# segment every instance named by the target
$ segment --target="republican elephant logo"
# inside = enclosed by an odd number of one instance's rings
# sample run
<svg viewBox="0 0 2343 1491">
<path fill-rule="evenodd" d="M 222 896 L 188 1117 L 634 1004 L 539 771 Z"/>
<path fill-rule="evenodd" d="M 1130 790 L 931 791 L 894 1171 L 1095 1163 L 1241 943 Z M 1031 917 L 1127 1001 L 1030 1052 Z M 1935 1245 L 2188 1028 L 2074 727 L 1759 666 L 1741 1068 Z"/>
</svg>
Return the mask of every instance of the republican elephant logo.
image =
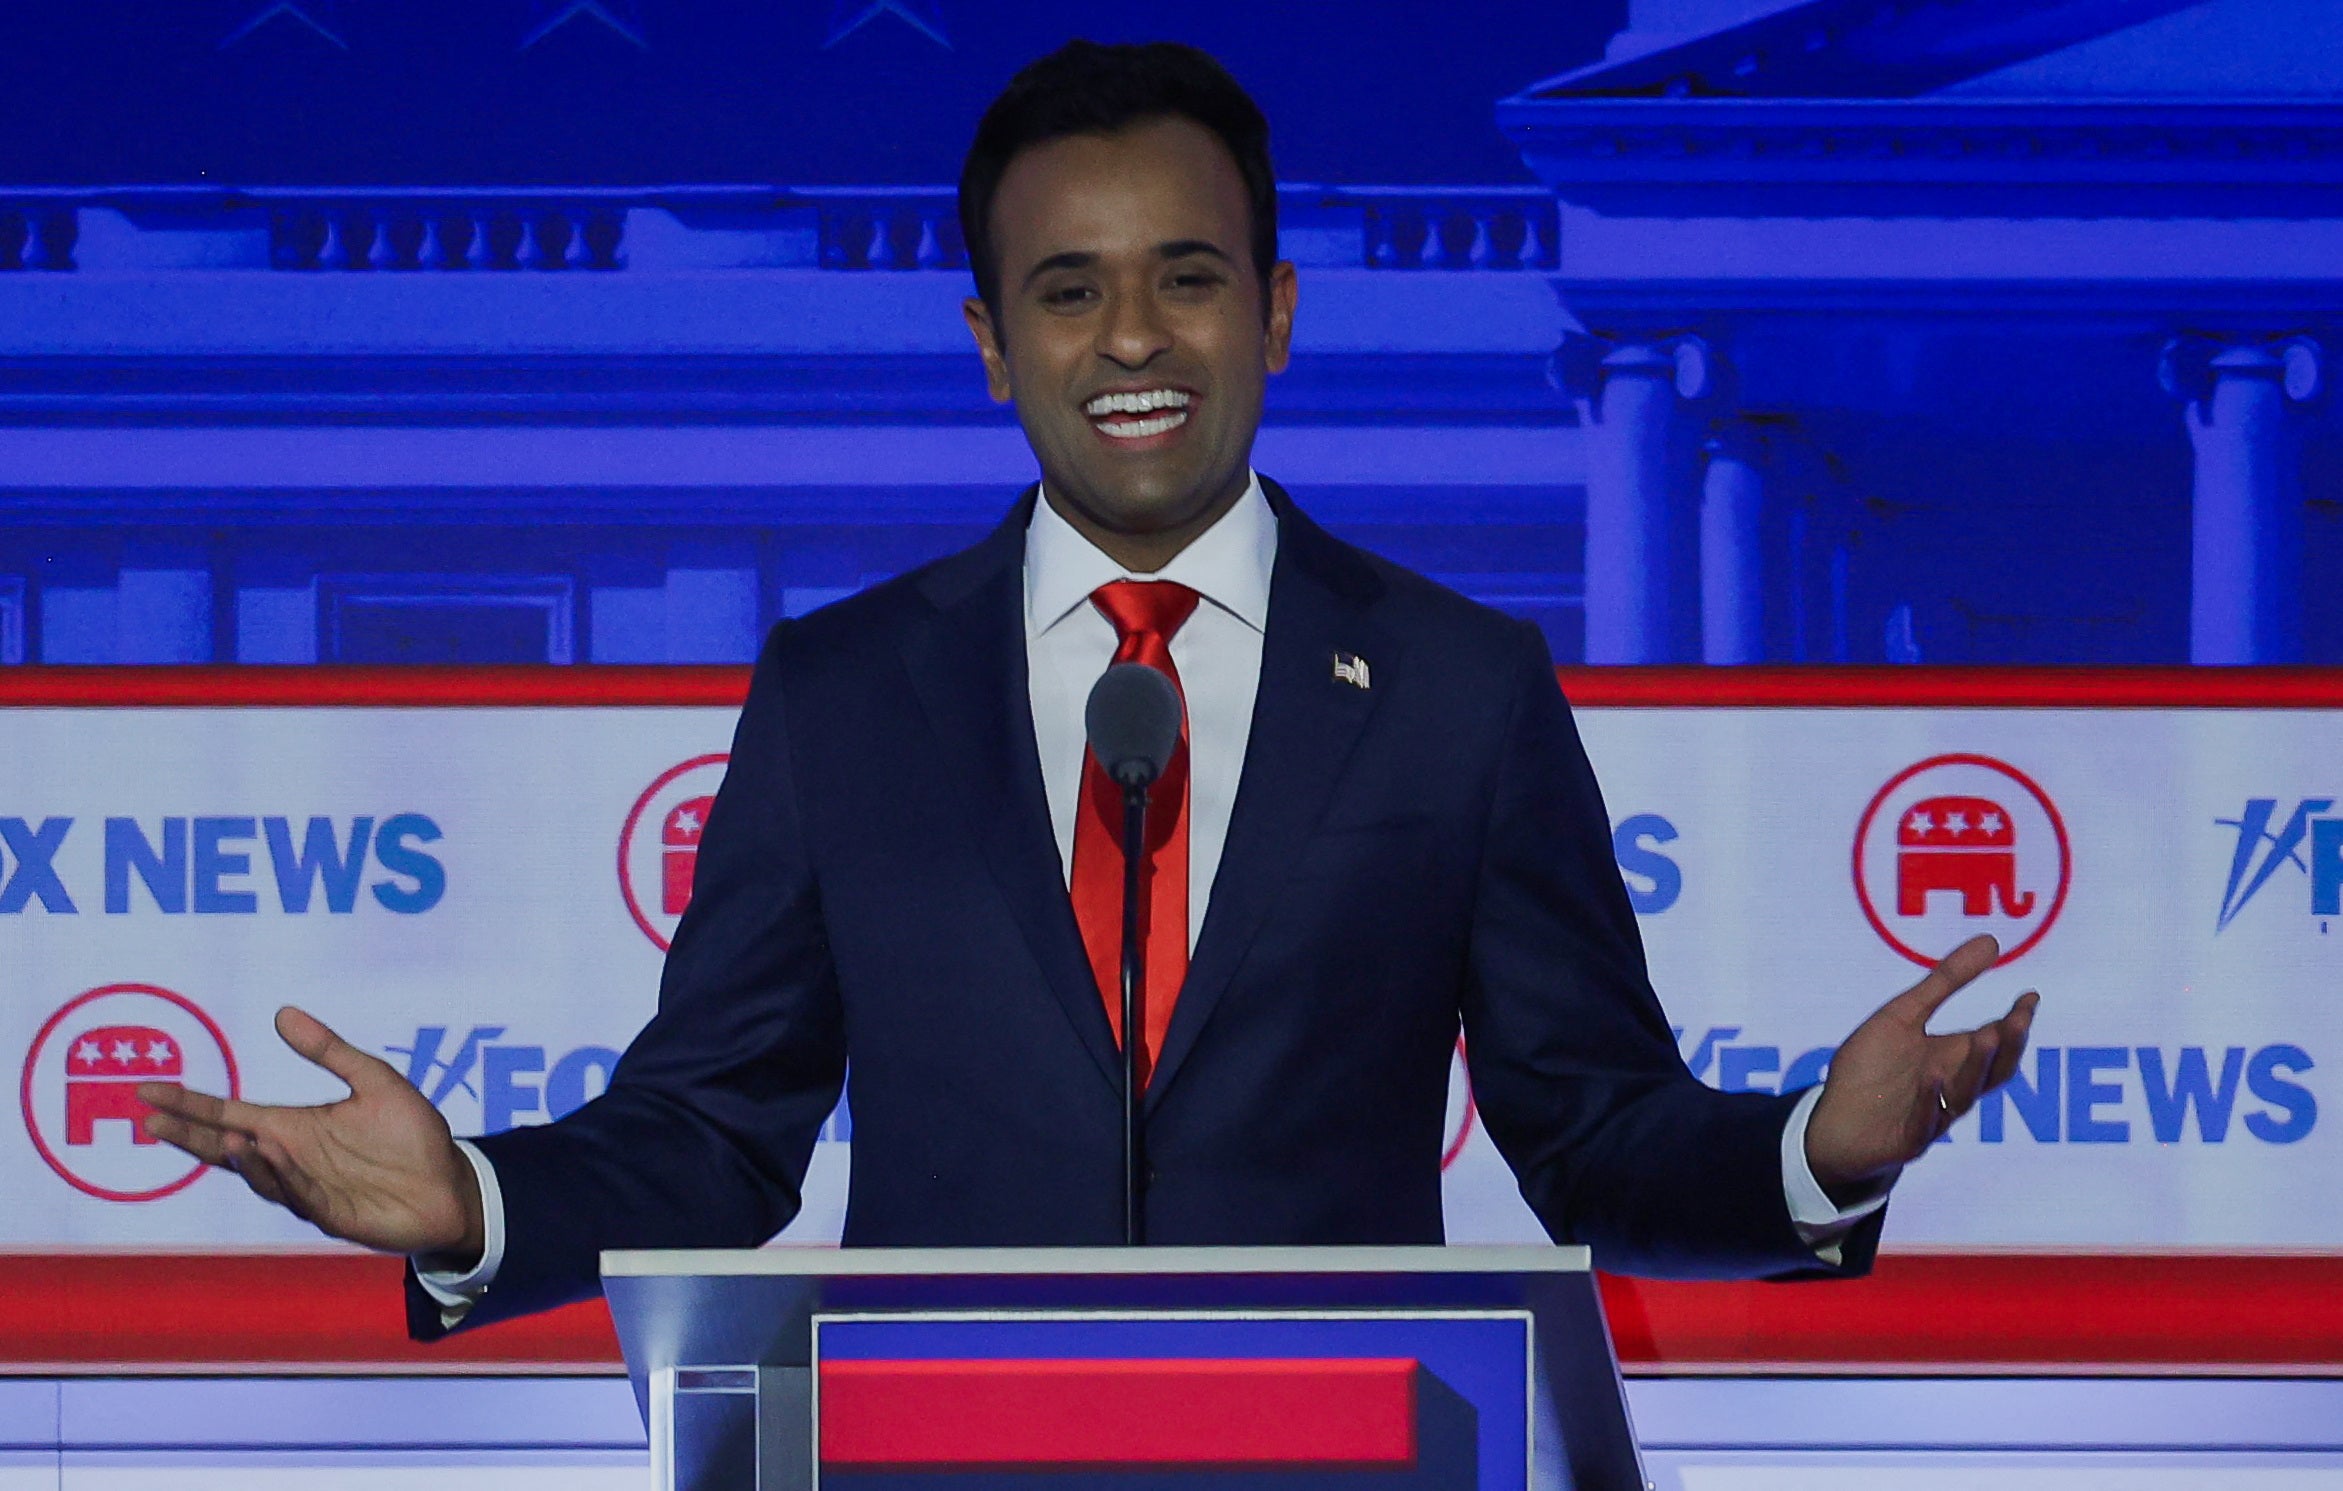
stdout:
<svg viewBox="0 0 2343 1491">
<path fill-rule="evenodd" d="M 2019 889 L 2015 830 L 2009 815 L 1998 802 L 1982 797 L 1945 795 L 1923 799 L 1898 819 L 1896 865 L 1897 913 L 1905 918 L 1925 915 L 1927 896 L 1940 891 L 1958 894 L 1965 918 L 1990 916 L 1997 902 L 2002 915 L 2026 917 L 2036 904 L 2035 892 Z"/>
<path fill-rule="evenodd" d="M 621 898 L 630 917 L 655 947 L 664 953 L 691 899 L 702 835 L 729 760 L 725 753 L 711 753 L 689 758 L 663 771 L 637 797 L 624 818 L 617 848 L 617 876 Z"/>
<path fill-rule="evenodd" d="M 1992 933 L 2003 946 L 2002 962 L 2012 961 L 2038 945 L 2064 907 L 2073 869 L 2067 829 L 2052 798 L 2032 777 L 1994 756 L 1964 753 L 1930 757 L 1895 774 L 1869 801 L 1856 828 L 1852 876 L 1860 907 L 1873 930 L 1898 954 L 1926 967 L 1978 932 Z"/>
<path fill-rule="evenodd" d="M 124 1121 L 134 1144 L 149 1145 L 158 1142 L 139 1124 L 147 1109 L 136 1097 L 137 1083 L 148 1080 L 180 1081 L 185 1076 L 184 1063 L 176 1042 L 165 1032 L 148 1025 L 113 1025 L 90 1028 L 68 1043 L 65 1085 L 65 1141 L 70 1147 L 94 1144 L 98 1122 Z"/>
<path fill-rule="evenodd" d="M 701 795 L 679 804 L 668 812 L 662 832 L 662 915 L 679 918 L 688 905 L 693 887 L 700 841 L 714 799 L 712 795 Z"/>
<path fill-rule="evenodd" d="M 225 1032 L 203 1008 L 181 993 L 148 983 L 114 983 L 87 990 L 64 1003 L 43 1022 L 28 1048 L 20 1084 L 20 1106 L 31 1147 L 61 1181 L 87 1196 L 114 1203 L 158 1202 L 194 1184 L 208 1171 L 204 1164 L 146 1134 L 141 1122 L 148 1111 L 136 1095 L 141 1081 L 175 1081 L 232 1098 L 240 1096 L 238 1069 Z"/>
</svg>

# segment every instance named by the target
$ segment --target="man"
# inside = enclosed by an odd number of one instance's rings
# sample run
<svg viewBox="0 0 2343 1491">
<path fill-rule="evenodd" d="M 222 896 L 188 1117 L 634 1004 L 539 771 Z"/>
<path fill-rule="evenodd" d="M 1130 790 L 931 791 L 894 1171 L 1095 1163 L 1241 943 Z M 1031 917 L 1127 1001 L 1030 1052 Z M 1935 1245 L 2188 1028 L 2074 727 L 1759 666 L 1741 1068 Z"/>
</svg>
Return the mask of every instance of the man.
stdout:
<svg viewBox="0 0 2343 1491">
<path fill-rule="evenodd" d="M 984 117 L 962 178 L 961 209 L 979 292 L 964 308 L 996 400 L 1013 400 L 1043 476 L 987 541 L 772 633 L 759 662 L 653 1017 L 598 1099 L 558 1122 L 458 1145 L 435 1110 L 387 1067 L 291 1009 L 279 1032 L 353 1088 L 347 1101 L 311 1109 L 264 1108 L 151 1085 L 149 1128 L 338 1236 L 415 1257 L 410 1323 L 425 1336 L 591 1294 L 601 1248 L 759 1244 L 793 1216 L 810 1147 L 852 1057 L 856 1123 L 848 1244 L 1105 1244 L 1121 1238 L 1117 961 L 1122 865 L 1111 790 L 1083 755 L 1083 697 L 1111 659 L 1157 665 L 1184 688 L 1186 741 L 1154 795 L 1147 862 L 1147 1240 L 1161 1244 L 1438 1242 L 1445 1076 L 1460 1020 L 1487 1127 L 1549 1232 L 1629 1272 L 1762 1275 L 1867 1267 L 1888 1181 L 2018 1062 L 2035 1000 L 1974 1032 L 1927 1036 L 1927 1015 L 1997 956 L 1978 938 L 1853 1033 L 1821 1088 L 1796 1097 L 1714 1093 L 1686 1073 L 1649 983 L 1598 792 L 1536 632 L 1330 538 L 1248 466 L 1267 377 L 1286 365 L 1298 287 L 1278 258 L 1266 123 L 1235 83 L 1201 52 L 1075 44 L 1025 70 Z"/>
</svg>

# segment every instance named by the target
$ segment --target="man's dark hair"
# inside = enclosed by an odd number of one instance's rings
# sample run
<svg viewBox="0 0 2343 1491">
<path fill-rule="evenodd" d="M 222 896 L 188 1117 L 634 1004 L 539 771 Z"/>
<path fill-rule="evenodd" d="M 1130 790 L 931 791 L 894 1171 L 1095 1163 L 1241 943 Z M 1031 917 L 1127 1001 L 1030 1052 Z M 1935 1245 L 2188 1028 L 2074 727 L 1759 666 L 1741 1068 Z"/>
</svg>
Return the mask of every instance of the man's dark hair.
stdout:
<svg viewBox="0 0 2343 1491">
<path fill-rule="evenodd" d="M 1075 40 L 1020 70 L 982 116 L 962 169 L 958 191 L 958 214 L 979 294 L 999 321 L 1001 274 L 988 215 L 1010 160 L 1027 148 L 1064 136 L 1113 133 L 1134 124 L 1163 117 L 1184 117 L 1211 131 L 1227 147 L 1243 177 L 1250 208 L 1251 255 L 1264 291 L 1277 257 L 1276 191 L 1265 116 L 1243 88 L 1216 60 L 1197 48 L 1173 42 L 1113 45 Z"/>
</svg>

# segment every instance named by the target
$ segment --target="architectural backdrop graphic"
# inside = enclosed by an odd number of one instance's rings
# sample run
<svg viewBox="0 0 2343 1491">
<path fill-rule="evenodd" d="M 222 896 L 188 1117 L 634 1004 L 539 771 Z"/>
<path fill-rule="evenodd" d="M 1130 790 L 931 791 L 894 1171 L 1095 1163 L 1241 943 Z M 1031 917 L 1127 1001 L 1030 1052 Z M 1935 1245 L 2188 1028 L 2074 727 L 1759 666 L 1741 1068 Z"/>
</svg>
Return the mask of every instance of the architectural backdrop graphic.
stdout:
<svg viewBox="0 0 2343 1491">
<path fill-rule="evenodd" d="M 1034 473 L 1011 417 L 987 402 L 957 309 L 969 283 L 948 186 L 978 110 L 1017 65 L 1071 35 L 1179 35 L 1218 53 L 1261 98 L 1276 128 L 1284 248 L 1303 276 L 1296 367 L 1275 383 L 1256 461 L 1338 531 L 1539 624 L 1564 662 L 2242 662 L 2343 659 L 2343 491 L 2325 366 L 2343 293 L 2343 13 L 2323 0 L 1666 0 L 1192 7 L 1103 29 L 1089 7 L 934 0 L 414 0 L 93 0 L 16 17 L 0 72 L 0 660 L 75 662 L 742 662 L 764 628 L 975 537 Z"/>
</svg>

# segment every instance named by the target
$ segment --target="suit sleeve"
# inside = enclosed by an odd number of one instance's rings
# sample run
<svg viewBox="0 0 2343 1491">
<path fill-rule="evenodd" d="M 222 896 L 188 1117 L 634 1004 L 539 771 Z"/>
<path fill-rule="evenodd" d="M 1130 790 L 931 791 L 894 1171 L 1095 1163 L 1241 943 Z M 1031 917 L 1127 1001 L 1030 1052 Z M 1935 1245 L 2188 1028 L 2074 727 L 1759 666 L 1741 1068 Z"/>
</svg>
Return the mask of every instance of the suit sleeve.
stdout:
<svg viewBox="0 0 2343 1491">
<path fill-rule="evenodd" d="M 1531 1207 L 1555 1241 L 1587 1244 L 1605 1270 L 1659 1277 L 1738 1277 L 1860 1273 L 1868 1269 L 1880 1222 L 1874 1214 L 1842 1240 L 1840 1266 L 1828 1268 L 1798 1236 L 1784 1192 L 1781 1139 L 1798 1097 L 1716 1092 L 1686 1070 L 1647 973 L 1639 932 L 1616 865 L 1605 806 L 1540 638 L 1524 636 L 1481 855 L 1463 1007 L 1468 1062 L 1479 1111 Z"/>
<path fill-rule="evenodd" d="M 657 1011 L 620 1060 L 605 1093 L 558 1121 L 475 1140 L 494 1167 L 505 1203 L 507 1238 L 502 1268 L 459 1329 L 548 1308 L 599 1292 L 599 1253 L 606 1249 L 756 1246 L 796 1215 L 812 1144 L 839 1095 L 846 1061 L 839 996 L 799 810 L 780 660 L 787 622 L 768 638 L 735 733 L 727 770 L 702 837 L 693 894 L 664 966 Z M 408 1270 L 409 1331 L 422 1340 L 440 1336 L 439 1311 Z"/>
</svg>

